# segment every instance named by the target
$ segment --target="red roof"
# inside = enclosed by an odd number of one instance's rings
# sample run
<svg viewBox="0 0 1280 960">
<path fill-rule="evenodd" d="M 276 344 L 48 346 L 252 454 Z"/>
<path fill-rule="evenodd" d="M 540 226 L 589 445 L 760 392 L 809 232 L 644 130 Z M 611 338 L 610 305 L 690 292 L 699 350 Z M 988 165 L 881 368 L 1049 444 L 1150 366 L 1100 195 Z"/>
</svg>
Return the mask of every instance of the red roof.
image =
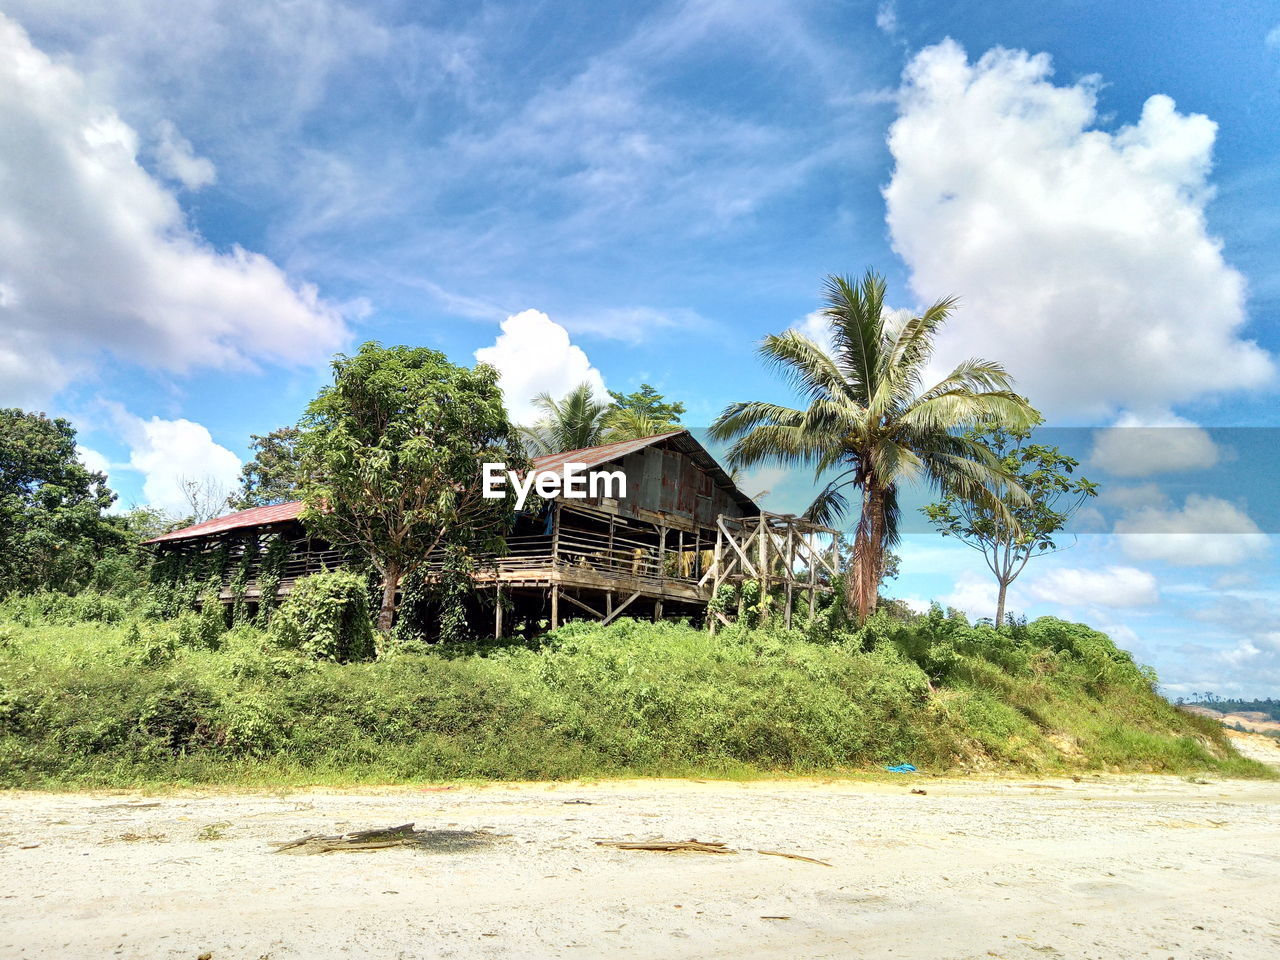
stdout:
<svg viewBox="0 0 1280 960">
<path fill-rule="evenodd" d="M 161 535 L 145 542 L 152 543 L 198 537 L 223 532 L 228 530 L 280 523 L 297 518 L 302 509 L 302 504 L 299 500 L 270 506 L 260 507 L 236 512 Z"/>
<path fill-rule="evenodd" d="M 643 438 L 616 442 L 536 457 L 532 461 L 534 469 L 540 471 L 559 471 L 566 463 L 585 464 L 588 469 L 616 460 L 660 441 L 680 437 L 682 448 L 699 460 L 707 461 L 704 465 L 746 506 L 756 510 L 755 503 L 741 493 L 714 460 L 686 430 L 681 429 Z M 271 506 L 240 511 L 174 531 L 146 541 L 152 543 L 195 538 L 231 530 L 280 523 L 298 518 L 303 506 L 300 500 Z"/>
</svg>

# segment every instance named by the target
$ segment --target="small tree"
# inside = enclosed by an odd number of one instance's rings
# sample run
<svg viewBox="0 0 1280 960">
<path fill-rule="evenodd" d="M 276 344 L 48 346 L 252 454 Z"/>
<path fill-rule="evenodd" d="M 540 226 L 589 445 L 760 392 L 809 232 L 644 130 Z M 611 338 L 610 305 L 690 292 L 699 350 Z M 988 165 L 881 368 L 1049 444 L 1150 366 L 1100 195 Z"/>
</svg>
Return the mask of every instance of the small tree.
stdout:
<svg viewBox="0 0 1280 960">
<path fill-rule="evenodd" d="M 510 470 L 529 467 L 504 407 L 496 369 L 482 363 L 473 369 L 452 365 L 442 353 L 428 349 L 365 343 L 355 356 L 340 355 L 333 361 L 334 381 L 309 405 L 298 443 L 302 468 L 303 523 L 336 547 L 356 550 L 368 558 L 382 578 L 382 600 L 377 626 L 385 634 L 393 625 L 397 594 L 402 578 L 422 566 L 436 549 L 454 543 L 488 551 L 499 549 L 514 517 L 510 500 L 482 497 L 481 463 L 505 462 Z"/>
<path fill-rule="evenodd" d="M 201 523 L 218 517 L 227 511 L 230 501 L 225 484 L 213 476 L 191 477 L 183 475 L 178 478 L 192 523 Z"/>
<path fill-rule="evenodd" d="M 981 553 L 999 585 L 995 624 L 998 628 L 1004 621 L 1007 590 L 1032 558 L 1061 550 L 1055 538 L 1089 498 L 1097 495 L 1097 485 L 1083 477 L 1072 477 L 1079 461 L 1064 454 L 1057 447 L 1031 443 L 1032 430 L 1043 421 L 1039 418 L 1024 430 L 987 425 L 970 431 L 966 436 L 986 446 L 1029 495 L 1029 502 L 1007 502 L 1007 513 L 997 513 L 984 503 L 976 503 L 951 493 L 921 510 L 944 536 L 952 536 Z"/>
<path fill-rule="evenodd" d="M 227 502 L 232 509 L 241 510 L 278 504 L 297 499 L 300 480 L 300 456 L 296 445 L 301 431 L 296 427 L 282 427 L 263 435 L 251 435 L 251 445 L 255 456 L 241 468 L 240 489 L 231 495 Z"/>
</svg>

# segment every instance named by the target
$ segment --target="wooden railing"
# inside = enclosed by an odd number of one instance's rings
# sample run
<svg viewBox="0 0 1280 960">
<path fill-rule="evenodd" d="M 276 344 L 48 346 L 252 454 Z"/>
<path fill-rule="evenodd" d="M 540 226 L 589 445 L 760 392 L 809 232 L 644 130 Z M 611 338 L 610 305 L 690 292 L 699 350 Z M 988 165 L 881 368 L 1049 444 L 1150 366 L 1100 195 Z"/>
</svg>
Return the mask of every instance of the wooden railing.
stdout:
<svg viewBox="0 0 1280 960">
<path fill-rule="evenodd" d="M 508 538 L 504 555 L 480 557 L 480 575 L 496 570 L 501 576 L 534 576 L 544 571 L 582 569 L 606 576 L 697 583 L 711 562 L 712 550 L 678 550 L 674 544 L 662 551 L 656 542 L 616 533 L 611 537 L 606 534 L 563 526 L 556 536 L 520 536 Z M 347 561 L 345 555 L 339 550 L 299 550 L 289 556 L 282 566 L 280 584 L 287 591 L 294 581 L 311 574 L 339 568 Z M 249 568 L 248 589 L 256 591 L 261 558 L 255 558 Z M 238 560 L 234 558 L 227 564 L 223 578 L 224 587 L 228 589 L 239 568 Z M 440 560 L 430 560 L 427 567 L 439 570 Z"/>
</svg>

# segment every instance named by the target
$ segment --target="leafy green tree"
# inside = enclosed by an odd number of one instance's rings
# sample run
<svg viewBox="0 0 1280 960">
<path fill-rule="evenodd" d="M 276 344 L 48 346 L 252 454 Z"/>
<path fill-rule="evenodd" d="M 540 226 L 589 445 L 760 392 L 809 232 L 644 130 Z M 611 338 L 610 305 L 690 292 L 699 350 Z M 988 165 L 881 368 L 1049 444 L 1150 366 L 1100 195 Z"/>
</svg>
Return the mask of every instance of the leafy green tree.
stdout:
<svg viewBox="0 0 1280 960">
<path fill-rule="evenodd" d="M 590 384 L 584 382 L 573 389 L 562 398 L 557 399 L 545 392 L 534 398 L 533 405 L 543 414 L 534 426 L 521 431 L 530 455 L 537 456 L 595 446 L 604 443 L 605 417 L 609 410 L 609 404 L 596 398 Z"/>
<path fill-rule="evenodd" d="M 103 549 L 123 544 L 120 528 L 102 515 L 115 499 L 102 473 L 89 470 L 78 458 L 75 446 L 76 432 L 68 421 L 14 408 L 0 409 L 0 593 L 46 589 L 71 591 L 80 588 L 91 576 L 95 560 Z"/>
<path fill-rule="evenodd" d="M 255 455 L 241 468 L 240 489 L 228 498 L 228 504 L 232 509 L 241 510 L 283 503 L 298 499 L 301 465 L 297 444 L 301 431 L 296 427 L 282 427 L 263 435 L 251 435 L 251 446 Z"/>
<path fill-rule="evenodd" d="M 1023 503 L 1006 502 L 999 511 L 946 492 L 941 500 L 921 509 L 944 536 L 952 536 L 980 553 L 999 584 L 995 623 L 998 628 L 1004 621 L 1007 590 L 1033 557 L 1045 556 L 1061 549 L 1055 538 L 1090 498 L 1097 495 L 1097 485 L 1085 478 L 1072 475 L 1080 462 L 1062 453 L 1058 447 L 1031 443 L 1033 428 L 1042 421 L 1037 417 L 1033 424 L 1020 429 L 986 425 L 971 429 L 966 436 L 991 450 L 1007 473 L 1015 477 L 1030 499 Z"/>
<path fill-rule="evenodd" d="M 686 411 L 685 404 L 678 402 L 667 402 L 665 396 L 648 383 L 642 383 L 639 390 L 628 394 L 615 391 L 608 391 L 612 402 L 612 410 L 620 412 L 633 411 L 644 416 L 648 420 L 670 427 L 679 424 L 682 416 Z"/>
<path fill-rule="evenodd" d="M 426 564 L 434 552 L 452 544 L 487 551 L 500 549 L 513 519 L 511 499 L 484 499 L 481 472 L 483 462 L 505 462 L 510 469 L 527 469 L 528 463 L 504 407 L 496 369 L 482 363 L 471 369 L 451 364 L 442 353 L 425 348 L 385 347 L 370 341 L 353 356 L 338 355 L 333 362 L 334 381 L 309 404 L 298 443 L 302 469 L 303 523 L 338 548 L 357 550 L 369 560 L 382 577 L 382 599 L 377 625 L 383 633 L 391 631 L 401 578 Z"/>
<path fill-rule="evenodd" d="M 1011 388 L 1012 380 L 1000 364 L 976 358 L 963 362 L 933 386 L 922 388 L 935 337 L 956 304 L 953 298 L 938 301 L 920 315 L 897 321 L 885 314 L 885 279 L 870 271 L 859 281 L 837 275 L 826 278 L 823 315 L 829 325 L 832 353 L 794 329 L 766 337 L 758 350 L 767 363 L 782 373 L 808 402 L 803 410 L 765 402 L 740 402 L 728 406 L 711 426 L 712 439 L 733 442 L 728 454 L 730 465 L 782 464 L 811 466 L 817 475 L 838 471 L 808 509 L 808 516 L 820 522 L 836 522 L 848 508 L 851 488 L 862 495 L 851 566 L 846 577 L 846 607 L 862 623 L 875 608 L 886 552 L 898 542 L 899 490 L 902 484 L 920 482 L 965 499 L 1000 506 L 1000 491 L 1019 503 L 1027 498 L 990 449 L 959 431 L 989 420 L 1020 428 L 1030 423 L 1034 412 Z"/>
<path fill-rule="evenodd" d="M 613 402 L 605 413 L 603 421 L 603 441 L 608 442 L 649 437 L 679 429 L 681 416 L 686 412 L 683 403 L 667 403 L 664 396 L 647 383 L 641 385 L 641 389 L 630 394 L 608 391 Z"/>
</svg>

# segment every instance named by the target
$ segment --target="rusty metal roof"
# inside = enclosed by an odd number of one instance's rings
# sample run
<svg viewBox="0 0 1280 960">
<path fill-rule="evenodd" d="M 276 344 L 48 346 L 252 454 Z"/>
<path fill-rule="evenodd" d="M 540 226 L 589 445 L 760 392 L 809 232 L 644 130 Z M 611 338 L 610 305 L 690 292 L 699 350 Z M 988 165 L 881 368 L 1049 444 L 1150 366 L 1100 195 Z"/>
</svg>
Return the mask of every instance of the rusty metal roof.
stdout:
<svg viewBox="0 0 1280 960">
<path fill-rule="evenodd" d="M 660 442 L 669 441 L 674 448 L 688 455 L 700 466 L 750 514 L 759 513 L 759 508 L 751 499 L 740 491 L 720 465 L 686 429 L 680 429 L 648 437 L 555 453 L 533 458 L 533 468 L 539 471 L 560 471 L 566 463 L 584 464 L 587 470 L 616 460 Z M 162 535 L 144 542 L 154 543 L 195 538 L 232 530 L 280 523 L 296 519 L 302 510 L 302 502 L 296 501 L 272 506 L 255 508 L 236 512 Z"/>
<path fill-rule="evenodd" d="M 253 508 L 233 513 L 158 536 L 144 542 L 153 543 L 199 537 L 224 532 L 228 530 L 280 523 L 297 518 L 302 509 L 302 504 L 299 500 L 276 505 Z"/>
<path fill-rule="evenodd" d="M 621 458 L 629 454 L 645 448 L 664 439 L 688 432 L 684 430 L 675 430 L 644 438 L 619 441 L 607 444 L 545 455 L 533 458 L 532 462 L 535 470 L 542 471 L 560 471 L 566 463 L 584 464 L 589 469 Z"/>
</svg>

